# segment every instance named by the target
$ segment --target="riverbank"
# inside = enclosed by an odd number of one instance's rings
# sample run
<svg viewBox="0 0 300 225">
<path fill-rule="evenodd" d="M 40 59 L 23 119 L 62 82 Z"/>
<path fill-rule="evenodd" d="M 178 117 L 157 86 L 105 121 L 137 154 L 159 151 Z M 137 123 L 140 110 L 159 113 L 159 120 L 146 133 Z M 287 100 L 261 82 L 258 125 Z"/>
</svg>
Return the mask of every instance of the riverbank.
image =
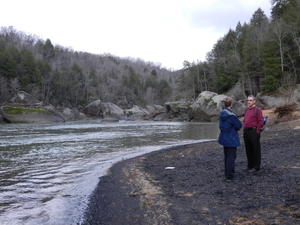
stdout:
<svg viewBox="0 0 300 225">
<path fill-rule="evenodd" d="M 198 144 L 186 145 L 152 153 L 118 163 L 112 167 L 108 175 L 102 178 L 92 196 L 85 217 L 84 225 L 91 224 L 113 225 L 124 224 L 132 225 L 151 224 L 176 224 L 180 225 L 207 224 L 227 224 L 246 225 L 255 224 L 259 225 L 280 224 L 300 224 L 300 129 L 292 129 L 298 127 L 280 130 L 280 124 L 266 130 L 262 135 L 262 170 L 256 174 L 249 174 L 246 170 L 246 158 L 243 144 L 238 150 L 238 155 L 236 163 L 236 180 L 229 182 L 224 180 L 223 157 L 222 148 L 215 141 Z"/>
</svg>

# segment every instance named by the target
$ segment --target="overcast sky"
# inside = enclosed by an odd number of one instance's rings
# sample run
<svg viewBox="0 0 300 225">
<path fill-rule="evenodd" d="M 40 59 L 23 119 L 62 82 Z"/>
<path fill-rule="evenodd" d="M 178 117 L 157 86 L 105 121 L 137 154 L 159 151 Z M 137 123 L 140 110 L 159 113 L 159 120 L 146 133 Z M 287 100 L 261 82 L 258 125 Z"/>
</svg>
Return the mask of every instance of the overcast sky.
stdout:
<svg viewBox="0 0 300 225">
<path fill-rule="evenodd" d="M 183 61 L 187 60 L 191 62 L 204 61 L 207 53 L 211 50 L 213 46 L 230 28 L 234 29 L 239 21 L 248 23 L 254 12 L 260 7 L 269 18 L 271 5 L 270 0 L 0 0 L 0 26 L 11 26 L 28 34 L 36 35 L 44 40 L 49 38 L 53 43 L 79 51 L 84 51 L 97 54 L 107 53 L 121 57 L 127 57 L 138 58 L 160 64 L 163 68 L 176 69 L 182 68 Z"/>
</svg>

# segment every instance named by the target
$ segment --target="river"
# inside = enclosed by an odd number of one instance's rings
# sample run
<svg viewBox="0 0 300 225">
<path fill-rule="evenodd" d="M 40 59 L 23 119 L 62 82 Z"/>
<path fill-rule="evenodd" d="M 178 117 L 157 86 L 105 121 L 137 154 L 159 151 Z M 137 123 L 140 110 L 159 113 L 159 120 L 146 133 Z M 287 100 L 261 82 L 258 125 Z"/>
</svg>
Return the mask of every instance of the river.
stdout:
<svg viewBox="0 0 300 225">
<path fill-rule="evenodd" d="M 77 121 L 57 124 L 0 124 L 0 225 L 71 225 L 79 224 L 88 201 L 89 196 L 95 188 L 99 180 L 115 162 L 167 147 L 182 144 L 203 141 L 217 138 L 218 128 L 216 123 L 154 122 L 132 122 L 124 121 L 113 123 L 97 121 Z"/>
</svg>

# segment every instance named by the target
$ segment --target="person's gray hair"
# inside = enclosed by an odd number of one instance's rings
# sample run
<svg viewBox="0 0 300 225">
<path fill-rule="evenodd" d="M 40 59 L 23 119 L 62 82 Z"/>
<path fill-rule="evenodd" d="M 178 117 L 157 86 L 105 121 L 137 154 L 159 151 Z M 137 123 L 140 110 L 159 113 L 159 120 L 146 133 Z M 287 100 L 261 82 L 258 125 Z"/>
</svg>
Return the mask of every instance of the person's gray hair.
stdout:
<svg viewBox="0 0 300 225">
<path fill-rule="evenodd" d="M 252 95 L 250 95 L 246 98 L 253 98 L 251 99 L 256 100 L 256 98 Z"/>
</svg>

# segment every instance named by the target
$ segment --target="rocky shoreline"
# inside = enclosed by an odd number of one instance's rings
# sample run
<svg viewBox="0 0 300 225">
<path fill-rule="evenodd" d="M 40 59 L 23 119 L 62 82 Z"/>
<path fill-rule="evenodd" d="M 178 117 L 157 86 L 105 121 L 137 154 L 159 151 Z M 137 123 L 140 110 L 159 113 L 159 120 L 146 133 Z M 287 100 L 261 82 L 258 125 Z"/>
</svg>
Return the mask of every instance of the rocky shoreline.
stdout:
<svg viewBox="0 0 300 225">
<path fill-rule="evenodd" d="M 143 107 L 131 104 L 123 109 L 111 102 L 104 102 L 99 99 L 91 102 L 85 106 L 80 106 L 80 109 L 75 107 L 70 108 L 66 106 L 55 106 L 42 102 L 35 97 L 23 91 L 19 91 L 16 95 L 4 104 L 0 105 L 0 123 L 45 123 L 95 119 L 103 121 L 115 122 L 121 120 L 141 120 L 164 121 L 180 121 L 207 122 L 218 121 L 219 113 L 222 108 L 224 99 L 230 97 L 234 99 L 233 105 L 233 109 L 239 116 L 243 116 L 246 108 L 245 103 L 245 96 L 238 87 L 237 91 L 229 92 L 226 94 L 219 94 L 209 91 L 202 91 L 195 100 L 182 100 L 166 102 L 162 105 L 155 104 L 143 106 Z M 257 99 L 258 106 L 263 109 L 271 109 L 275 107 L 282 106 L 293 103 L 299 106 L 300 98 L 300 85 L 295 90 L 292 96 L 258 96 Z"/>
<path fill-rule="evenodd" d="M 88 208 L 85 214 L 83 225 L 117 225 L 121 224 L 136 225 L 172 224 L 185 225 L 215 224 L 258 225 L 283 224 L 300 224 L 300 129 L 270 129 L 262 133 L 262 169 L 260 173 L 250 175 L 246 170 L 246 158 L 243 144 L 238 150 L 238 155 L 236 163 L 236 179 L 231 182 L 225 181 L 224 176 L 222 147 L 215 141 L 181 146 L 162 151 L 155 152 L 142 156 L 120 162 L 113 166 L 107 176 L 101 178 L 97 188 L 91 196 Z"/>
</svg>

